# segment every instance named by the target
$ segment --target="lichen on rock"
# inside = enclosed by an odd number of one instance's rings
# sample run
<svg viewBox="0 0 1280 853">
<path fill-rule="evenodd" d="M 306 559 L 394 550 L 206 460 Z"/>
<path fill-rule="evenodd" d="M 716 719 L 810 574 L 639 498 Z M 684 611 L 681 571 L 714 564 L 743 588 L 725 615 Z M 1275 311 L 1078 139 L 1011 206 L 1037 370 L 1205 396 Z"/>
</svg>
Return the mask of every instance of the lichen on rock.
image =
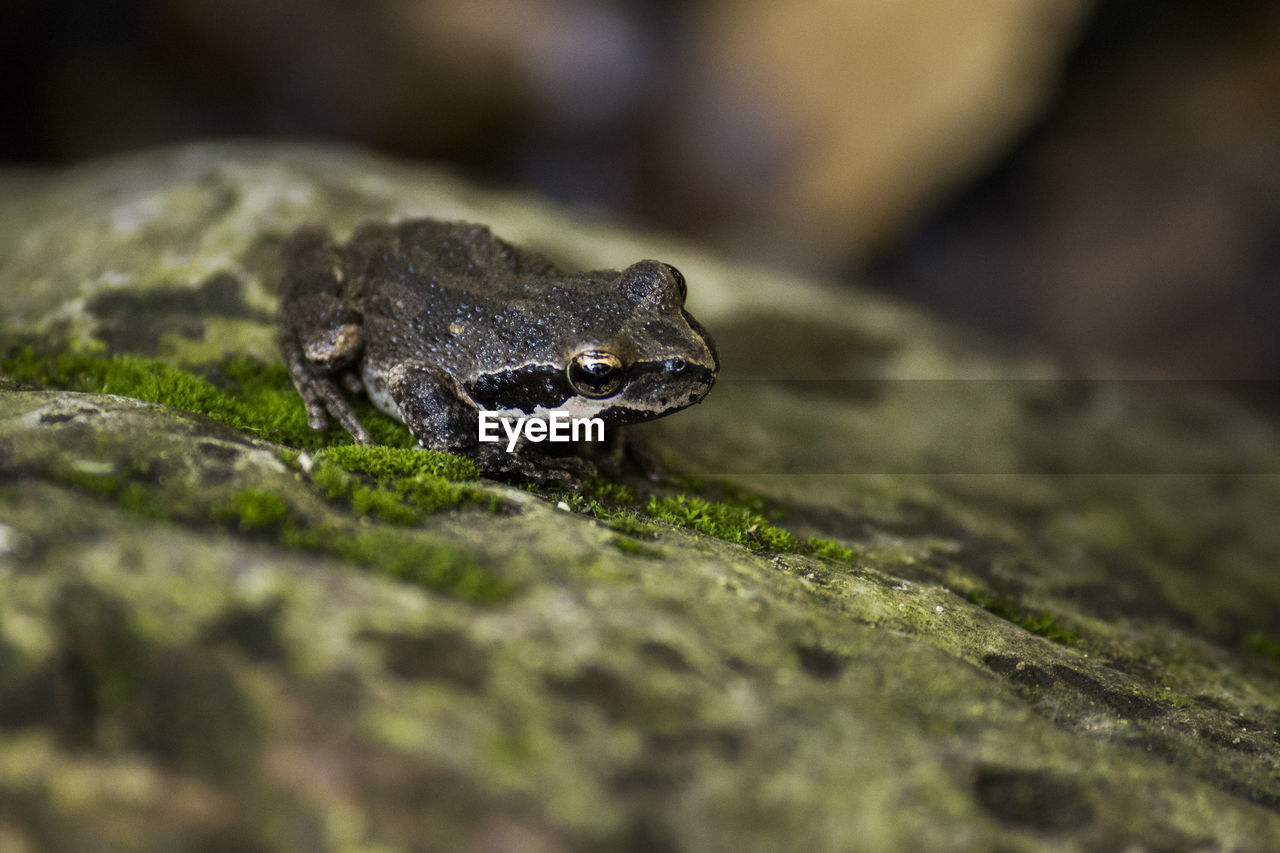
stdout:
<svg viewBox="0 0 1280 853">
<path fill-rule="evenodd" d="M 516 838 L 536 849 L 968 849 L 1261 848 L 1280 835 L 1280 618 L 1280 432 L 1271 418 L 1196 388 L 1153 383 L 1071 381 L 1046 359 L 1008 353 L 874 296 L 733 264 L 660 239 L 612 232 L 424 170 L 348 152 L 291 145 L 205 145 L 154 152 L 50 174 L 0 205 L 0 686 L 0 802 L 0 847 L 19 849 L 497 849 Z M 678 478 L 668 484 L 597 482 L 574 494 L 520 489 L 479 479 L 461 460 L 415 454 L 402 427 L 368 409 L 360 414 L 384 446 L 353 449 L 337 431 L 313 434 L 274 349 L 275 246 L 295 224 L 320 220 L 347 231 L 367 216 L 422 215 L 472 219 L 581 268 L 618 267 L 640 257 L 667 257 L 689 276 L 692 308 L 721 342 L 725 373 L 706 404 L 643 429 Z"/>
</svg>

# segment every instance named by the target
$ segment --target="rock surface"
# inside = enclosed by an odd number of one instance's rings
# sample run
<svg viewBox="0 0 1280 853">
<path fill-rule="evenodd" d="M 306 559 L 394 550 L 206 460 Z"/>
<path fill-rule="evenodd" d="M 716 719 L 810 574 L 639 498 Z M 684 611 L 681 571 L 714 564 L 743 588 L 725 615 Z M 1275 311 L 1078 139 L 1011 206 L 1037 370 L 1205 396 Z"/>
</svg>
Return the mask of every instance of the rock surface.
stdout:
<svg viewBox="0 0 1280 853">
<path fill-rule="evenodd" d="M 0 849 L 497 850 L 1267 849 L 1280 835 L 1280 528 L 1280 432 L 1272 421 L 1203 389 L 1155 383 L 1073 380 L 1046 360 L 1004 352 L 889 303 L 708 256 L 684 245 L 575 220 L 533 202 L 479 191 L 445 175 L 339 150 L 211 144 L 154 152 L 50 174 L 0 177 L 0 328 L 7 358 L 0 399 Z M 645 430 L 672 470 L 701 475 L 635 500 L 546 496 L 494 483 L 462 481 L 459 505 L 424 509 L 432 474 L 390 482 L 326 460 L 331 437 L 290 440 L 302 405 L 244 396 L 244 363 L 280 375 L 273 339 L 276 246 L 296 223 L 321 220 L 344 233 L 369 216 L 470 218 L 583 269 L 660 256 L 686 272 L 692 310 L 721 342 L 724 378 L 705 404 Z M 163 405 L 181 376 L 196 413 Z M 55 349 L 81 359 L 48 368 Z"/>
</svg>

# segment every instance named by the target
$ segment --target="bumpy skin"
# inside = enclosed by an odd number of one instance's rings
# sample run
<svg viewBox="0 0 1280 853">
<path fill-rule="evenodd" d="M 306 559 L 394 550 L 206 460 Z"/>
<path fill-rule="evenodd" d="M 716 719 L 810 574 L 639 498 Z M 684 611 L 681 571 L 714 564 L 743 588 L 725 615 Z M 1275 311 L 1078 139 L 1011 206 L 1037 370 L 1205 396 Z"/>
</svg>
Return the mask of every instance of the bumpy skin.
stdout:
<svg viewBox="0 0 1280 853">
<path fill-rule="evenodd" d="M 336 245 L 322 228 L 304 227 L 286 241 L 281 289 L 281 348 L 314 428 L 324 428 L 330 414 L 360 443 L 370 440 L 338 383 L 353 391 L 362 387 L 377 407 L 404 422 L 423 446 L 469 455 L 485 472 L 570 482 L 595 470 L 588 459 L 553 454 L 558 445 L 522 444 L 515 453 L 478 440 L 478 412 L 483 409 L 539 418 L 556 408 L 577 416 L 602 418 L 610 428 L 660 417 L 699 402 L 711 388 L 720 364 L 710 335 L 684 310 L 684 280 L 674 268 L 656 261 L 641 261 L 622 271 L 562 272 L 545 258 L 495 237 L 485 226 L 421 219 L 396 223 L 367 223 L 344 245 Z M 575 359 L 600 362 L 609 364 L 608 387 L 583 385 L 582 374 L 567 369 Z"/>
</svg>

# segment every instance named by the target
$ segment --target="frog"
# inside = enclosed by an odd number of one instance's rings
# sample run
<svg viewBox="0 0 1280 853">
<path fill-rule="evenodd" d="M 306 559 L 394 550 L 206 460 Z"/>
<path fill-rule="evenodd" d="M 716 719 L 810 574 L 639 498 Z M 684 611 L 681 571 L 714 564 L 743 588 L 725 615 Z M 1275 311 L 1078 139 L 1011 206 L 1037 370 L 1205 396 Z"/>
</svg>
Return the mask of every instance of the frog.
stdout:
<svg viewBox="0 0 1280 853">
<path fill-rule="evenodd" d="M 721 368 L 717 347 L 706 329 L 686 311 L 687 281 L 672 264 L 645 259 L 619 270 L 566 271 L 542 254 L 497 237 L 487 225 L 422 217 L 362 223 L 343 244 L 322 225 L 302 225 L 285 239 L 282 250 L 279 346 L 313 429 L 325 430 L 331 416 L 358 444 L 372 443 L 348 396 L 364 394 L 376 408 L 404 424 L 420 447 L 469 457 L 486 476 L 579 486 L 583 479 L 618 469 L 622 428 L 669 415 L 704 400 Z M 553 417 L 599 418 L 611 438 L 596 448 L 481 440 L 481 415 L 547 420 Z M 640 453 L 650 477 L 661 470 Z"/>
</svg>

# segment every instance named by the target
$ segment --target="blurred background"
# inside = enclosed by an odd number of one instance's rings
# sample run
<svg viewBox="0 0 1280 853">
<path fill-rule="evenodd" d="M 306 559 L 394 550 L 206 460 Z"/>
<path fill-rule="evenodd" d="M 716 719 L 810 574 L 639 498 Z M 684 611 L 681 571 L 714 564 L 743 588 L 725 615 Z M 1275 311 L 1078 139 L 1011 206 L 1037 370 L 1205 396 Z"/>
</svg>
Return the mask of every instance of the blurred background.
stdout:
<svg viewBox="0 0 1280 853">
<path fill-rule="evenodd" d="M 1280 8 L 1273 0 L 740 0 L 579 2 L 572 0 L 76 0 L 0 1 L 0 158 L 10 163 L 57 164 L 180 140 L 235 135 L 325 139 L 357 144 L 402 157 L 441 162 L 493 186 L 523 187 L 631 224 L 667 230 L 741 257 L 880 287 L 970 324 L 1037 342 L 1069 356 L 1111 355 L 1187 378 L 1264 379 L 1280 376 Z"/>
</svg>

